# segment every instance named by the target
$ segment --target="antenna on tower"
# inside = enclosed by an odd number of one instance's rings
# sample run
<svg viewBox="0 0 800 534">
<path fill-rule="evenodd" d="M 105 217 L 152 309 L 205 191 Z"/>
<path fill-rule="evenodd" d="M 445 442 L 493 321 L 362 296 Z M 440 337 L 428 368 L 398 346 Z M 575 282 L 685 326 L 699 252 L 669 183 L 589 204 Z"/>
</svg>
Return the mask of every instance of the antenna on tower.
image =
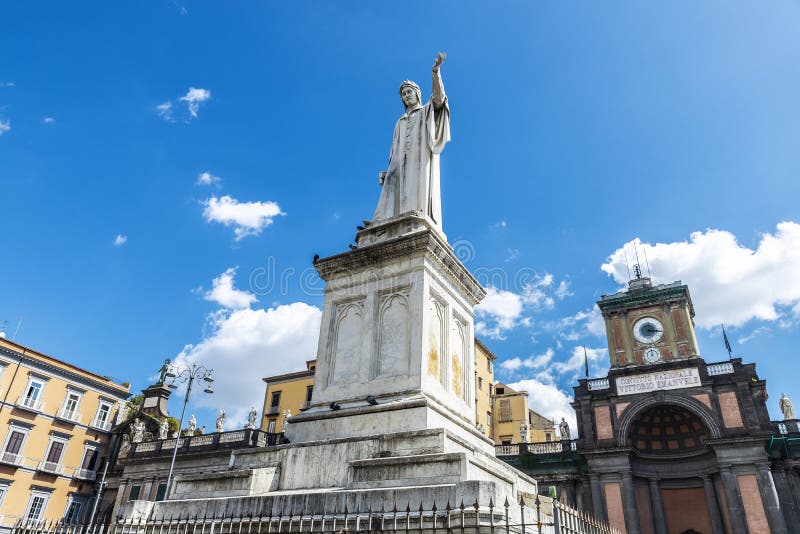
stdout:
<svg viewBox="0 0 800 534">
<path fill-rule="evenodd" d="M 634 267 L 634 272 L 636 276 L 637 279 L 641 278 L 640 260 L 639 259 L 638 254 L 638 250 L 636 246 L 636 240 L 634 240 L 634 247 L 636 258 L 636 264 Z"/>
<path fill-rule="evenodd" d="M 631 276 L 630 267 L 628 259 L 627 252 L 623 246 L 623 251 L 625 255 L 627 272 L 628 272 L 628 279 L 631 280 Z"/>
<path fill-rule="evenodd" d="M 650 271 L 650 263 L 647 258 L 647 249 L 648 248 L 643 245 L 642 246 L 642 251 L 644 254 L 644 262 L 646 266 L 647 264 L 647 276 L 651 277 L 652 279 L 653 275 Z"/>
</svg>

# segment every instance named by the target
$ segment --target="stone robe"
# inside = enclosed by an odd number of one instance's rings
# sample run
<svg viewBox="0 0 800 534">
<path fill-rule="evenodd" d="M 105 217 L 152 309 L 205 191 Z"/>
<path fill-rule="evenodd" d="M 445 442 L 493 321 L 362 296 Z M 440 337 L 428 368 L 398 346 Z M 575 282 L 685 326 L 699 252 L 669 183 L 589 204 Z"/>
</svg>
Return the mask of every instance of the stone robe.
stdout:
<svg viewBox="0 0 800 534">
<path fill-rule="evenodd" d="M 381 196 L 373 220 L 377 222 L 410 212 L 427 215 L 437 226 L 441 227 L 441 205 L 439 156 L 450 139 L 450 111 L 439 72 L 433 74 L 433 90 L 431 98 L 424 106 L 418 104 L 414 109 L 407 109 L 397 122 L 394 131 L 388 169 L 383 180 Z"/>
</svg>

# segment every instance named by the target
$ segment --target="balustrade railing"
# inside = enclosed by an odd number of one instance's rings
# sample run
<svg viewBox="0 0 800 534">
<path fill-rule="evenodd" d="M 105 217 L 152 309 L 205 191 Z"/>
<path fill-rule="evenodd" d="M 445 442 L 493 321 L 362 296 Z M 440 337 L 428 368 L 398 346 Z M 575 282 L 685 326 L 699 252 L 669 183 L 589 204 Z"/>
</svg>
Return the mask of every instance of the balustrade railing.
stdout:
<svg viewBox="0 0 800 534">
<path fill-rule="evenodd" d="M 495 445 L 495 452 L 496 456 L 515 456 L 526 453 L 535 454 L 550 454 L 577 451 L 577 440 L 562 440 L 558 441 L 554 441 L 503 445 Z"/>
<path fill-rule="evenodd" d="M 587 380 L 588 388 L 591 391 L 610 389 L 610 386 L 608 378 L 601 378 L 597 379 Z"/>
<path fill-rule="evenodd" d="M 723 363 L 708 364 L 706 368 L 708 376 L 714 376 L 726 374 L 734 374 L 734 368 L 733 363 L 729 362 L 721 362 Z"/>
<path fill-rule="evenodd" d="M 246 429 L 227 432 L 206 434 L 189 437 L 177 438 L 179 451 L 211 450 L 220 448 L 273 446 L 286 442 L 283 433 L 270 433 L 252 429 Z M 130 456 L 136 456 L 155 455 L 171 453 L 176 444 L 176 437 L 167 439 L 147 441 L 133 444 Z"/>
</svg>

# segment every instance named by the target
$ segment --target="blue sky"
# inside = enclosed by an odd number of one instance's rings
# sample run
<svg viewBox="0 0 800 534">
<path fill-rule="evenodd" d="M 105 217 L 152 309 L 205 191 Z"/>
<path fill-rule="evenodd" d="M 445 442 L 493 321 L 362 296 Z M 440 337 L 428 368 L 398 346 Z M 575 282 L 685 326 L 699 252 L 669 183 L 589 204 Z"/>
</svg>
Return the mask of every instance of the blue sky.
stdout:
<svg viewBox="0 0 800 534">
<path fill-rule="evenodd" d="M 625 279 L 619 250 L 636 238 L 649 245 L 650 266 L 657 281 L 684 280 L 694 296 L 701 353 L 710 362 L 726 358 L 717 324 L 727 323 L 736 354 L 755 362 L 769 386 L 771 414 L 777 419 L 780 392 L 800 400 L 792 373 L 800 319 L 800 139 L 798 2 L 671 2 L 658 6 L 636 2 L 577 3 L 549 2 L 345 2 L 227 3 L 159 0 L 145 3 L 19 4 L 2 7 L 0 74 L 0 182 L 3 206 L 0 319 L 10 336 L 22 317 L 16 341 L 143 388 L 166 357 L 215 365 L 220 384 L 215 398 L 198 397 L 192 409 L 210 426 L 215 408 L 225 407 L 234 421 L 263 398 L 262 376 L 293 370 L 314 356 L 321 293 L 309 269 L 311 257 L 346 251 L 360 220 L 371 216 L 378 198 L 377 172 L 385 168 L 393 124 L 403 110 L 396 90 L 403 79 L 416 79 L 429 96 L 429 69 L 438 49 L 449 53 L 442 70 L 452 112 L 452 140 L 442 156 L 443 227 L 470 269 L 506 273 L 478 315 L 485 341 L 499 356 L 497 379 L 531 388 L 531 406 L 554 417 L 563 412 L 576 376 L 574 348 L 589 347 L 593 373 L 603 373 L 607 356 L 591 307 L 600 295 L 615 292 Z"/>
</svg>

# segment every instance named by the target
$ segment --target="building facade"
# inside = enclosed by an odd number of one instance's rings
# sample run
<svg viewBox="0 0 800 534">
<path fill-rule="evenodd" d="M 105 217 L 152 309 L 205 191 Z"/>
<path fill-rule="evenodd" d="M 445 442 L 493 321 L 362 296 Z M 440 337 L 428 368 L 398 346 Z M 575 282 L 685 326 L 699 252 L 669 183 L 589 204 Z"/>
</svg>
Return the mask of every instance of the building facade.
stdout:
<svg viewBox="0 0 800 534">
<path fill-rule="evenodd" d="M 522 443 L 535 443 L 550 442 L 557 439 L 554 423 L 545 417 L 528 408 L 528 392 L 515 390 L 503 383 L 497 382 L 494 387 L 492 401 L 494 421 L 491 438 L 497 445 L 516 445 Z"/>
<path fill-rule="evenodd" d="M 0 440 L 0 527 L 7 529 L 20 519 L 78 522 L 88 518 L 94 496 L 93 490 L 107 456 L 110 432 L 117 413 L 129 394 L 129 386 L 118 384 L 109 379 L 8 340 L 0 339 Z"/>
<path fill-rule="evenodd" d="M 304 410 L 309 406 L 313 391 L 314 375 L 316 367 L 316 360 L 306 361 L 306 370 L 292 373 L 263 378 L 267 385 L 262 414 L 261 430 L 272 433 L 281 433 L 283 429 L 286 417 Z"/>
</svg>

